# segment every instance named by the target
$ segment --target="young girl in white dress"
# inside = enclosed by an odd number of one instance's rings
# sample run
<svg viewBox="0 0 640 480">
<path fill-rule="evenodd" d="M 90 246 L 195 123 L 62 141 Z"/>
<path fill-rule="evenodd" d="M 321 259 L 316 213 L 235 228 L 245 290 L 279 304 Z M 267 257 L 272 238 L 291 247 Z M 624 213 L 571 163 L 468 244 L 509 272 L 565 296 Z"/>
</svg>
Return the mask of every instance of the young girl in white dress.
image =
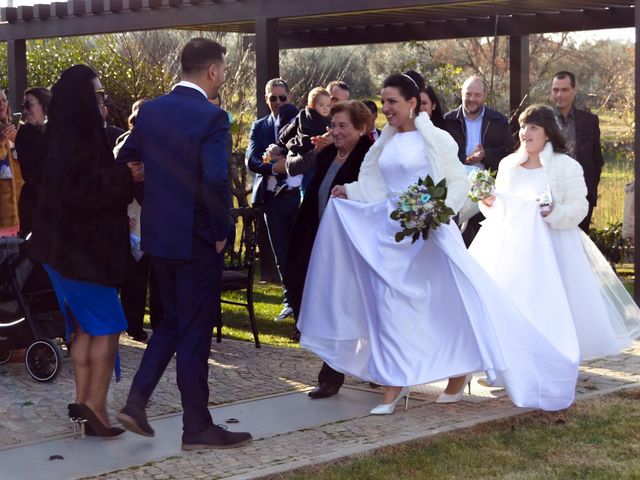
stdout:
<svg viewBox="0 0 640 480">
<path fill-rule="evenodd" d="M 506 385 L 507 391 L 515 405 L 553 410 L 565 408 L 573 402 L 578 367 L 576 359 L 568 357 L 522 316 L 468 252 L 453 221 L 433 230 L 427 240 L 395 242 L 394 236 L 401 226 L 388 216 L 396 207 L 397 195 L 421 178 L 431 175 L 436 182 L 444 178 L 448 188 L 446 204 L 456 212 L 465 200 L 469 186 L 462 164 L 458 160 L 456 143 L 447 133 L 433 126 L 427 114 L 418 114 L 419 92 L 415 82 L 405 75 L 393 75 L 385 81 L 382 93 L 383 111 L 389 123 L 363 161 L 357 182 L 335 187 L 322 219 L 314 245 L 306 280 L 298 326 L 301 332 L 301 345 L 317 354 L 335 370 L 386 386 L 382 403 L 371 411 L 375 414 L 392 414 L 397 402 L 408 394 L 408 387 L 483 370 Z"/>
<path fill-rule="evenodd" d="M 481 209 L 486 219 L 469 251 L 528 319 L 560 350 L 576 362 L 619 353 L 621 349 L 630 346 L 632 337 L 636 337 L 640 331 L 640 311 L 602 255 L 588 237 L 577 227 L 588 212 L 587 190 L 581 166 L 566 154 L 565 144 L 552 110 L 544 105 L 531 105 L 519 117 L 521 146 L 517 152 L 504 158 L 500 163 L 496 181 L 495 194 L 482 202 Z"/>
</svg>

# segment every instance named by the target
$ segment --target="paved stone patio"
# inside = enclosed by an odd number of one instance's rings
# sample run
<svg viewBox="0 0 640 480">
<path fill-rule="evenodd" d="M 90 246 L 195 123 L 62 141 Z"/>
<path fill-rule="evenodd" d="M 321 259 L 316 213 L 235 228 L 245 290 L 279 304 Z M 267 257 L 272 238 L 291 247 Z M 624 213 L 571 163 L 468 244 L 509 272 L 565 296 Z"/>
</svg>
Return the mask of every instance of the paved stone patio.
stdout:
<svg viewBox="0 0 640 480">
<path fill-rule="evenodd" d="M 523 413 L 528 410 L 516 408 L 504 395 L 494 399 L 487 390 L 474 385 L 471 397 L 465 396 L 466 401 L 446 406 L 434 404 L 436 390 L 412 395 L 408 412 L 400 408 L 391 416 L 368 416 L 339 422 L 256 441 L 241 449 L 217 451 L 185 452 L 178 456 L 94 477 L 102 479 L 170 479 L 255 478 L 365 452 L 382 446 L 430 436 L 438 433 Z M 309 388 L 313 386 L 321 363 L 314 355 L 295 349 L 265 346 L 258 350 L 250 343 L 223 340 L 221 344 L 213 343 L 210 358 L 210 387 L 212 404 L 221 404 Z M 73 380 L 70 361 L 66 358 L 62 372 L 53 383 L 41 384 L 31 379 L 22 364 L 0 365 L 0 450 L 59 437 L 71 436 L 72 428 L 66 416 L 66 404 L 73 400 Z M 640 342 L 636 342 L 632 348 L 617 356 L 585 363 L 582 367 L 577 389 L 578 399 L 602 394 L 640 384 Z M 113 389 L 110 400 L 112 416 L 123 403 L 142 354 L 142 345 L 123 337 L 121 343 L 123 378 Z M 181 411 L 173 366 L 171 364 L 155 392 L 148 412 L 151 419 Z M 359 388 L 368 388 L 368 384 L 349 378 L 346 384 Z M 0 465 L 0 479 L 3 472 L 9 473 L 7 465 Z"/>
</svg>

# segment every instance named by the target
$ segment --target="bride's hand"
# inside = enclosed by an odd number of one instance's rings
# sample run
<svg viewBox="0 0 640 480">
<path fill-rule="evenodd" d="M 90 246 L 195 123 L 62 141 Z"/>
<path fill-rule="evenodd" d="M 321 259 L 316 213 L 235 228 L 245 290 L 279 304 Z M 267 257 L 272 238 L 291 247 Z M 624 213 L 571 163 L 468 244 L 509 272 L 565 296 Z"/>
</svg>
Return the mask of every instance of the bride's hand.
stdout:
<svg viewBox="0 0 640 480">
<path fill-rule="evenodd" d="M 484 205 L 490 208 L 493 206 L 495 200 L 495 196 L 493 195 L 491 195 L 481 200 Z"/>
<path fill-rule="evenodd" d="M 347 199 L 347 191 L 344 185 L 335 185 L 331 191 L 331 196 L 334 197 L 338 198 Z"/>
</svg>

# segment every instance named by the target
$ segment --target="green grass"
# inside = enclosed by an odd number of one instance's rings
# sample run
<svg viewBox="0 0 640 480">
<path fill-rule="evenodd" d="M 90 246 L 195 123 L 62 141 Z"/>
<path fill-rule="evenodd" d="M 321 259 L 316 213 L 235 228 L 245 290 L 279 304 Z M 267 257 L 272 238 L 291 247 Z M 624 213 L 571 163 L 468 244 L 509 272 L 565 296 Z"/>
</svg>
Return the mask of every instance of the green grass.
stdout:
<svg viewBox="0 0 640 480">
<path fill-rule="evenodd" d="M 604 151 L 605 162 L 600 181 L 598 205 L 594 210 L 592 221 L 595 228 L 603 228 L 610 224 L 622 222 L 623 218 L 625 196 L 623 187 L 634 179 L 634 169 L 632 147 L 633 138 L 632 131 L 624 119 L 610 112 L 599 112 L 601 132 L 601 138 L 602 144 L 607 146 Z"/>
<path fill-rule="evenodd" d="M 259 336 L 261 343 L 299 348 L 297 343 L 288 338 L 294 330 L 294 320 L 289 318 L 282 322 L 274 322 L 273 319 L 281 312 L 283 299 L 281 286 L 269 283 L 254 283 L 254 305 Z M 253 341 L 253 336 L 250 327 L 248 312 L 245 307 L 226 304 L 223 303 L 223 337 L 239 340 Z M 225 292 L 222 298 L 243 302 L 245 298 L 244 292 Z"/>
<path fill-rule="evenodd" d="M 266 344 L 299 348 L 298 343 L 293 341 L 288 337 L 294 332 L 294 320 L 289 318 L 282 322 L 274 322 L 273 319 L 281 312 L 283 299 L 280 285 L 269 283 L 260 283 L 257 274 L 254 285 L 254 306 L 260 342 Z M 253 335 L 251 331 L 247 307 L 231 305 L 222 303 L 223 323 L 222 333 L 224 338 L 253 342 Z M 222 299 L 244 302 L 245 298 L 244 290 L 234 292 L 224 292 Z M 145 318 L 145 328 L 151 328 L 148 312 Z"/>
<path fill-rule="evenodd" d="M 556 413 L 538 412 L 437 436 L 429 440 L 403 444 L 378 450 L 374 455 L 366 455 L 327 465 L 323 465 L 287 474 L 268 477 L 272 479 L 293 480 L 322 479 L 327 480 L 390 479 L 516 479 L 520 480 L 539 479 L 588 479 L 592 480 L 627 479 L 640 479 L 640 390 L 623 392 L 579 403 L 567 411 Z"/>
</svg>

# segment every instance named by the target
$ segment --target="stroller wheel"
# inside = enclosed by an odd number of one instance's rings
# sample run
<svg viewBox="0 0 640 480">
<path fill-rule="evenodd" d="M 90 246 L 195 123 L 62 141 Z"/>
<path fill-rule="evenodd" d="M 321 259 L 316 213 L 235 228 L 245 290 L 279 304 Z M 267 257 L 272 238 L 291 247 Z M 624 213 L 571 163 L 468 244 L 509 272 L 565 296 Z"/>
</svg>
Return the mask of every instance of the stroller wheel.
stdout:
<svg viewBox="0 0 640 480">
<path fill-rule="evenodd" d="M 4 364 L 6 363 L 11 359 L 12 355 L 12 350 L 9 346 L 9 345 L 7 341 L 0 341 L 0 364 Z"/>
<path fill-rule="evenodd" d="M 59 346 L 55 341 L 48 339 L 40 339 L 31 344 L 27 350 L 25 356 L 25 365 L 30 375 L 36 380 L 43 382 L 47 382 L 53 380 L 59 372 L 61 365 L 62 355 Z"/>
</svg>

